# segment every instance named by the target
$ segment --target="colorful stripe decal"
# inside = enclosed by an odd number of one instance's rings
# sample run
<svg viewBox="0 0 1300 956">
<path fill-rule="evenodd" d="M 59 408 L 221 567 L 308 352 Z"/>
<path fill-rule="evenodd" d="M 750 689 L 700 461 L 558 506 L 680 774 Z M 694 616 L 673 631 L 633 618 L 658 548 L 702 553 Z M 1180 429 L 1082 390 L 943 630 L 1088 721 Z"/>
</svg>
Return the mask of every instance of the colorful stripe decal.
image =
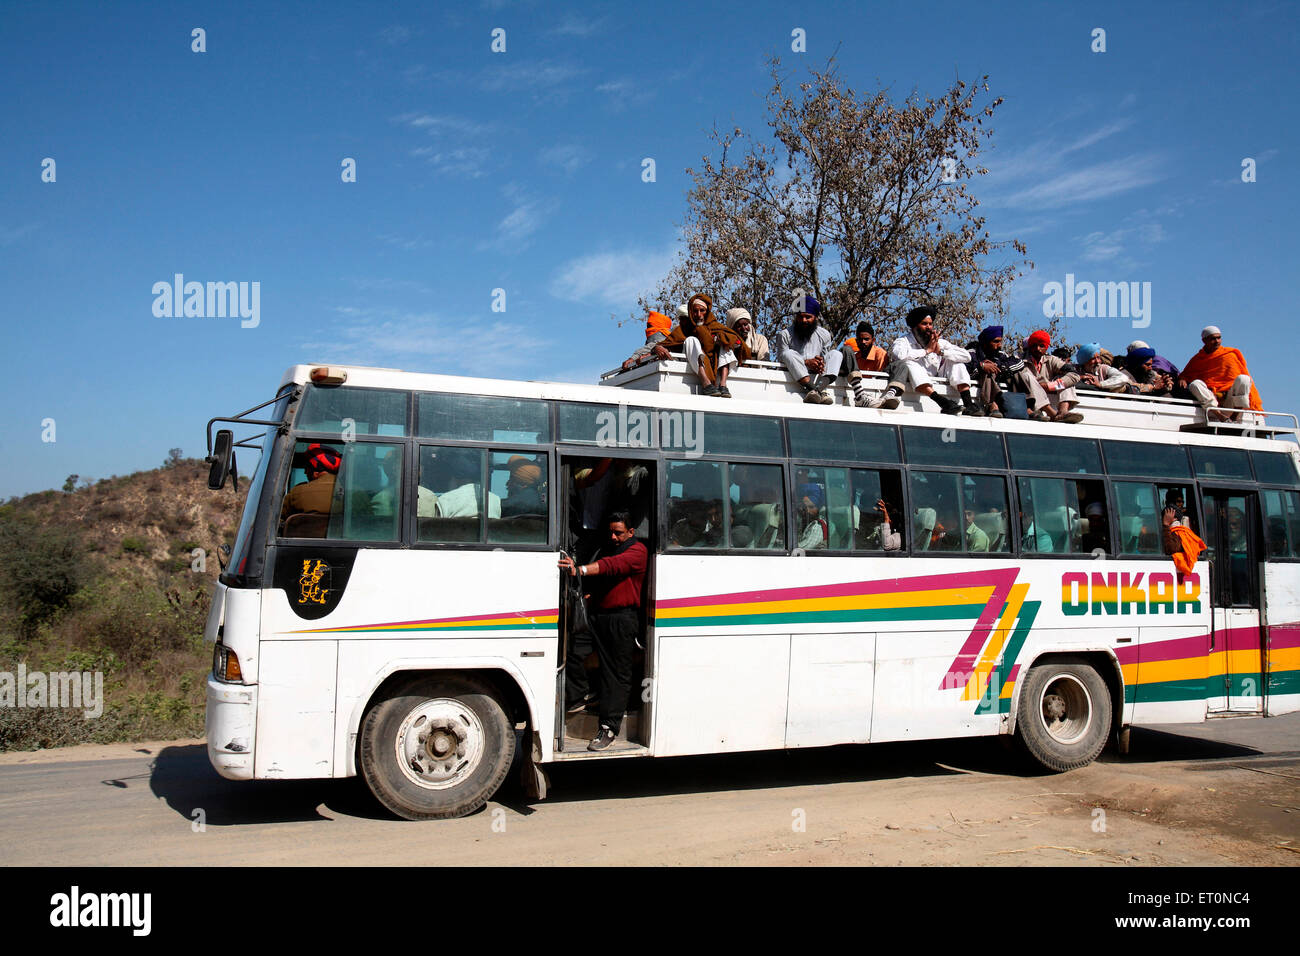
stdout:
<svg viewBox="0 0 1300 956">
<path fill-rule="evenodd" d="M 483 614 L 431 619 L 301 630 L 288 632 L 298 634 L 329 633 L 363 633 L 386 632 L 406 633 L 415 632 L 476 632 L 506 630 L 518 631 L 553 630 L 558 627 L 558 608 L 508 613 Z"/>
</svg>

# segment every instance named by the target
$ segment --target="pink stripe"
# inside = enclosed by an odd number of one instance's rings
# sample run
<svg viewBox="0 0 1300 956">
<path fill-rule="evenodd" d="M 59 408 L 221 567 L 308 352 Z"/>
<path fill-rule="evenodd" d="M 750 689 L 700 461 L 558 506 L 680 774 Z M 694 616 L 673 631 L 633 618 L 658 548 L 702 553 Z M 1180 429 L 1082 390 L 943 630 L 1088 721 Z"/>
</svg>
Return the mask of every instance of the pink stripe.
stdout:
<svg viewBox="0 0 1300 956">
<path fill-rule="evenodd" d="M 656 601 L 656 608 L 696 608 L 737 603 L 758 603 L 820 598 L 915 592 L 942 588 L 996 586 L 1009 573 L 1013 581 L 1017 570 L 1013 568 L 996 571 L 980 571 L 943 575 L 932 575 L 908 578 L 853 582 L 809 587 L 798 587 L 759 591 L 736 592 L 702 597 L 688 597 Z"/>
<path fill-rule="evenodd" d="M 395 622 L 367 625 L 352 625 L 348 629 L 365 628 L 389 629 L 404 626 L 470 622 L 482 620 L 490 620 L 508 617 L 541 617 L 559 614 L 557 609 L 515 612 L 502 612 L 456 617 Z"/>
<path fill-rule="evenodd" d="M 1300 647 L 1300 624 L 1286 624 L 1284 625 L 1274 625 L 1269 628 L 1271 650 L 1277 650 Z"/>
<path fill-rule="evenodd" d="M 1017 576 L 1018 568 L 1009 568 L 988 572 L 974 572 L 980 579 L 980 584 L 993 584 L 994 592 L 984 608 L 971 633 L 964 643 L 941 681 L 940 690 L 951 685 L 951 681 L 960 673 L 968 672 L 974 668 L 979 652 L 987 641 L 997 619 L 1004 607 L 1008 593 Z M 940 580 L 954 581 L 966 575 L 940 576 Z"/>
</svg>

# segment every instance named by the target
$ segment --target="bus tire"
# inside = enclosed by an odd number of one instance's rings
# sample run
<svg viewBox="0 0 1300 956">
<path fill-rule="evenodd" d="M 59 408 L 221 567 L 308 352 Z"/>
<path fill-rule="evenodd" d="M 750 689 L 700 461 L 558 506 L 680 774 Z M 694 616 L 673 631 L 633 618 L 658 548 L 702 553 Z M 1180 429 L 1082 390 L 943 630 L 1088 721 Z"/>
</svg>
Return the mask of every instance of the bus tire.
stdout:
<svg viewBox="0 0 1300 956">
<path fill-rule="evenodd" d="M 1044 662 L 1033 666 L 1027 674 L 1018 704 L 1016 734 L 1029 756 L 1044 768 L 1056 772 L 1065 772 L 1086 766 L 1100 754 L 1109 736 L 1112 716 L 1112 706 L 1106 682 L 1093 667 L 1076 659 Z"/>
<path fill-rule="evenodd" d="M 515 751 L 515 730 L 502 704 L 490 687 L 474 678 L 451 676 L 418 679 L 395 688 L 392 694 L 371 708 L 363 721 L 360 736 L 360 762 L 364 778 L 375 797 L 397 816 L 410 820 L 450 819 L 476 812 L 499 789 L 511 766 Z"/>
</svg>

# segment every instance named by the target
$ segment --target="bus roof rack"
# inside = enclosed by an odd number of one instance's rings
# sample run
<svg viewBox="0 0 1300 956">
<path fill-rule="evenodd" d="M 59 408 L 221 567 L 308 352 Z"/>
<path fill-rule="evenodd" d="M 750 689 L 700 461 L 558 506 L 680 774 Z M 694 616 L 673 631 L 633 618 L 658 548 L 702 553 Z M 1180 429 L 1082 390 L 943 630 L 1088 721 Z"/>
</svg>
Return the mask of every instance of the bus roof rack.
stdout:
<svg viewBox="0 0 1300 956">
<path fill-rule="evenodd" d="M 1078 410 L 1083 413 L 1087 424 L 1115 427 L 1237 435 L 1247 437 L 1298 437 L 1300 422 L 1294 414 L 1263 411 L 1242 413 L 1243 422 L 1207 421 L 1207 411 L 1192 400 L 1110 393 L 1085 389 L 1079 391 Z M 684 360 L 676 357 L 661 361 L 651 361 L 627 370 L 619 368 L 603 373 L 599 384 L 637 391 L 694 394 L 698 391 L 698 379 Z M 735 398 L 752 401 L 802 401 L 802 396 L 780 363 L 755 361 L 733 369 L 726 383 Z M 922 405 L 921 396 L 910 391 L 903 396 L 897 414 L 932 414 L 933 404 Z M 838 405 L 852 405 L 852 392 L 842 377 L 829 390 Z M 868 390 L 884 391 L 889 377 L 882 373 L 862 373 Z M 956 399 L 956 390 L 941 381 L 936 381 L 937 390 Z"/>
</svg>

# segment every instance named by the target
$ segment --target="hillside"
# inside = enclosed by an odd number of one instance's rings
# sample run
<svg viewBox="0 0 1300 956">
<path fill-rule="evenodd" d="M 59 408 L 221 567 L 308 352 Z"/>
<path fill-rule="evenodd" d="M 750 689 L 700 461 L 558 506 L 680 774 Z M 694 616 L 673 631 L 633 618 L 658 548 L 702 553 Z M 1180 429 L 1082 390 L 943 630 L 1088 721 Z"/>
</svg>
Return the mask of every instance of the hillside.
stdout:
<svg viewBox="0 0 1300 956">
<path fill-rule="evenodd" d="M 205 675 L 211 660 L 201 637 L 212 586 L 219 572 L 218 547 L 233 544 L 246 485 L 237 497 L 228 486 L 220 493 L 206 488 L 207 466 L 198 459 L 180 459 L 162 468 L 103 480 L 72 491 L 42 491 L 0 504 L 0 750 L 31 749 L 77 743 L 202 735 Z M 99 672 L 103 675 L 103 714 L 87 720 L 82 709 L 26 706 L 36 689 L 29 683 L 22 702 L 16 688 L 20 664 L 28 673 Z M 195 570 L 194 549 L 203 549 L 203 570 Z"/>
</svg>

